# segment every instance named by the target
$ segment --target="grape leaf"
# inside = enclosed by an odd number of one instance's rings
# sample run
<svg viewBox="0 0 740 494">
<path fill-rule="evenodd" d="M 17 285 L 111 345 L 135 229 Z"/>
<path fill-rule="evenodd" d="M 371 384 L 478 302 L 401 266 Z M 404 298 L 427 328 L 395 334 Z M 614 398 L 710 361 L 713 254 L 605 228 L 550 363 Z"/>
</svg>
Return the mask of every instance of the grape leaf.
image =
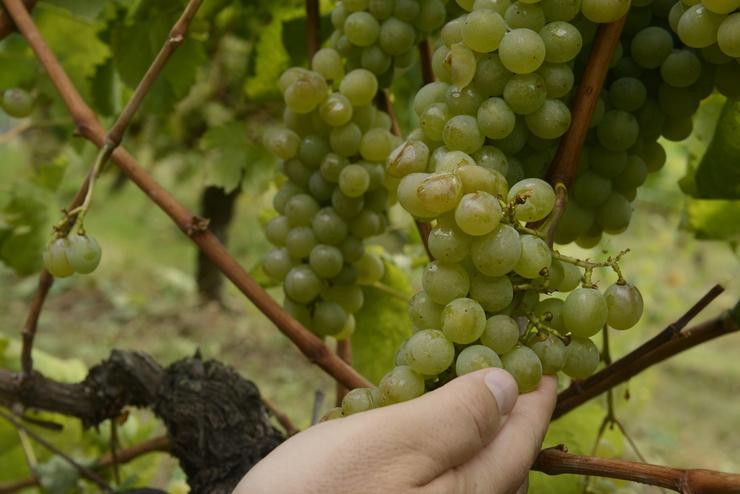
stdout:
<svg viewBox="0 0 740 494">
<path fill-rule="evenodd" d="M 367 286 L 363 288 L 365 296 L 363 307 L 355 314 L 356 328 L 352 338 L 353 366 L 364 376 L 372 382 L 377 384 L 384 374 L 393 367 L 395 352 L 402 342 L 411 335 L 411 323 L 407 313 L 407 303 L 379 289 Z M 385 271 L 382 283 L 404 294 L 410 294 L 410 285 L 403 271 L 388 259 L 384 259 Z"/>
<path fill-rule="evenodd" d="M 21 37 L 10 36 L 0 44 L 0 67 L 4 67 L 0 72 L 0 87 L 4 88 L 21 86 L 22 87 L 26 86 L 33 81 L 37 73 L 37 63 L 31 50 Z"/>
<path fill-rule="evenodd" d="M 694 178 L 696 185 L 696 197 L 704 199 L 740 199 L 740 101 L 727 100 L 722 109 L 713 137 L 706 150 L 696 170 Z"/>
<path fill-rule="evenodd" d="M 740 241 L 740 200 L 709 200 L 688 199 L 685 213 L 684 226 L 695 233 L 698 238 L 705 239 L 715 239 L 733 241 Z"/>
</svg>

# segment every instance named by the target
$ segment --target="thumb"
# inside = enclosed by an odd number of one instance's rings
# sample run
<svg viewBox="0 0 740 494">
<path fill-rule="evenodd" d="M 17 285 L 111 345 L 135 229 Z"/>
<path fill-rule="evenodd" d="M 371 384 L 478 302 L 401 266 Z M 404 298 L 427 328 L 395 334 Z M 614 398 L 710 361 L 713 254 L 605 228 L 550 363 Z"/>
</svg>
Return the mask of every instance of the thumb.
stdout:
<svg viewBox="0 0 740 494">
<path fill-rule="evenodd" d="M 502 369 L 490 368 L 461 376 L 438 389 L 419 398 L 382 409 L 387 414 L 384 421 L 391 438 L 413 438 L 413 441 L 402 441 L 415 450 L 410 453 L 426 455 L 434 461 L 434 475 L 461 464 L 471 458 L 489 443 L 502 424 L 502 418 L 512 410 L 518 395 L 517 384 L 510 374 Z"/>
</svg>

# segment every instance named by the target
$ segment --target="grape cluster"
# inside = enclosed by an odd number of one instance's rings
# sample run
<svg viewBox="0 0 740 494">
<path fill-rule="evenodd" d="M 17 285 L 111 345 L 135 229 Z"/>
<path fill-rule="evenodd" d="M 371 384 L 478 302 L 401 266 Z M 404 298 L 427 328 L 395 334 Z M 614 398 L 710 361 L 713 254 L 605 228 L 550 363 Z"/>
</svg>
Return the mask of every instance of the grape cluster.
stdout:
<svg viewBox="0 0 740 494">
<path fill-rule="evenodd" d="M 669 18 L 670 26 L 686 46 L 699 49 L 708 49 L 715 52 L 715 56 L 723 55 L 728 59 L 740 59 L 740 3 L 736 0 L 702 0 L 698 1 L 679 1 L 673 4 L 669 12 Z"/>
<path fill-rule="evenodd" d="M 52 276 L 60 278 L 68 277 L 75 273 L 88 274 L 95 270 L 100 263 L 102 252 L 98 243 L 93 236 L 82 234 L 72 234 L 66 237 L 55 238 L 48 246 L 43 255 L 44 266 Z"/>
<path fill-rule="evenodd" d="M 385 211 L 390 197 L 384 183 L 384 161 L 399 139 L 390 132 L 390 116 L 371 105 L 379 86 L 375 74 L 361 67 L 345 74 L 340 54 L 332 48 L 324 48 L 314 55 L 311 69 L 289 68 L 279 80 L 287 108 L 284 113 L 285 127 L 272 129 L 265 133 L 264 140 L 268 149 L 282 160 L 280 166 L 284 179 L 272 202 L 278 215 L 265 224 L 266 237 L 276 247 L 265 255 L 262 265 L 265 273 L 283 284 L 286 310 L 307 327 L 322 336 L 348 337 L 354 329 L 354 313 L 363 306 L 364 296 L 361 285 L 375 283 L 383 277 L 384 267 L 381 258 L 364 249 L 363 239 L 383 233 L 387 222 Z"/>
<path fill-rule="evenodd" d="M 568 204 L 558 229 L 556 241 L 563 244 L 573 241 L 586 248 L 596 245 L 604 232 L 614 234 L 624 231 L 629 224 L 632 212 L 631 203 L 649 174 L 657 171 L 665 164 L 666 154 L 658 138 L 680 141 L 691 135 L 693 127 L 692 119 L 702 100 L 710 95 L 714 89 L 731 98 L 740 97 L 740 65 L 722 53 L 716 44 L 699 50 L 687 46 L 671 31 L 676 23 L 676 9 L 659 0 L 652 0 L 632 7 L 597 106 L 578 167 L 578 176 L 570 188 Z M 577 60 L 577 65 L 585 65 L 585 56 Z"/>
<path fill-rule="evenodd" d="M 412 66 L 416 59 L 416 44 L 430 33 L 438 29 L 445 22 L 446 12 L 444 2 L 440 0 L 344 0 L 337 3 L 331 14 L 331 20 L 335 30 L 330 40 L 330 45 L 347 60 L 346 65 L 348 70 L 363 68 L 372 72 L 377 76 L 382 86 L 388 86 L 396 70 L 404 70 Z"/>
<path fill-rule="evenodd" d="M 13 88 L 2 91 L 2 96 L 0 99 L 0 108 L 8 115 L 15 118 L 23 118 L 27 117 L 32 113 L 34 104 L 32 96 L 25 90 L 17 88 Z"/>
<path fill-rule="evenodd" d="M 585 378 L 595 370 L 600 360 L 599 351 L 590 339 L 606 325 L 619 330 L 630 329 L 642 315 L 643 303 L 639 290 L 625 281 L 618 266 L 619 256 L 604 263 L 592 263 L 563 256 L 551 249 L 537 231 L 527 228 L 524 224 L 548 217 L 555 203 L 555 194 L 550 185 L 538 178 L 523 179 L 511 187 L 499 172 L 466 160 L 456 160 L 448 169 L 431 173 L 408 171 L 401 179 L 398 191 L 398 201 L 415 216 L 434 223 L 429 239 L 429 248 L 435 260 L 425 266 L 422 276 L 422 289 L 409 301 L 409 314 L 416 332 L 398 349 L 394 368 L 383 377 L 376 389 L 354 389 L 344 399 L 341 411 L 345 415 L 414 398 L 454 377 L 488 367 L 502 367 L 513 375 L 522 394 L 534 390 L 543 374 L 554 374 L 561 371 L 573 378 Z M 592 282 L 592 273 L 596 267 L 612 267 L 619 279 L 602 292 Z M 398 165 L 398 152 L 389 158 L 389 171 Z M 549 295 L 553 292 L 567 294 L 565 299 Z M 401 149 L 409 149 L 414 143 L 405 143 Z"/>
</svg>

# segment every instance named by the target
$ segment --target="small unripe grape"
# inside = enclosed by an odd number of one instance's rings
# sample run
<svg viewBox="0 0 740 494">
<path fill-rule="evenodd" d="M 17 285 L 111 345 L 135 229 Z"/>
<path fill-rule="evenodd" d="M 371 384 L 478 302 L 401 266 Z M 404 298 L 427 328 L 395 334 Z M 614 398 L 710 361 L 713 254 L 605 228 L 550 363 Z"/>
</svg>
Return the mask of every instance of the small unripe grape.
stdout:
<svg viewBox="0 0 740 494">
<path fill-rule="evenodd" d="M 44 265 L 48 272 L 53 276 L 59 278 L 67 277 L 73 274 L 75 270 L 70 263 L 67 256 L 70 241 L 66 238 L 58 238 L 49 244 L 43 256 Z"/>
<path fill-rule="evenodd" d="M 33 100 L 29 93 L 22 89 L 12 88 L 4 91 L 0 100 L 0 106 L 9 116 L 16 118 L 23 118 L 27 117 L 32 113 L 34 104 Z"/>
</svg>

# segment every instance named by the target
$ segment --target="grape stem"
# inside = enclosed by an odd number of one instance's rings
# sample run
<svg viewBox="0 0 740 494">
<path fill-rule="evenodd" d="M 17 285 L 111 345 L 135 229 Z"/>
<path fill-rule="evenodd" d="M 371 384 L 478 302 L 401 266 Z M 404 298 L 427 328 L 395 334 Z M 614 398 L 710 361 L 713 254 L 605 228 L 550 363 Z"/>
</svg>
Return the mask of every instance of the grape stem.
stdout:
<svg viewBox="0 0 740 494">
<path fill-rule="evenodd" d="M 305 0 L 307 43 L 308 57 L 309 63 L 310 63 L 314 55 L 318 50 L 320 46 L 320 17 L 319 0 Z"/>
<path fill-rule="evenodd" d="M 623 256 L 630 252 L 630 249 L 625 249 L 613 257 L 609 257 L 604 261 L 598 262 L 594 262 L 587 259 L 583 260 L 562 254 L 554 249 L 552 254 L 553 258 L 565 262 L 581 267 L 585 269 L 583 286 L 592 286 L 591 281 L 591 274 L 594 269 L 609 267 L 617 274 L 618 278 L 617 283 L 621 284 L 625 283 L 619 264 Z"/>
</svg>

